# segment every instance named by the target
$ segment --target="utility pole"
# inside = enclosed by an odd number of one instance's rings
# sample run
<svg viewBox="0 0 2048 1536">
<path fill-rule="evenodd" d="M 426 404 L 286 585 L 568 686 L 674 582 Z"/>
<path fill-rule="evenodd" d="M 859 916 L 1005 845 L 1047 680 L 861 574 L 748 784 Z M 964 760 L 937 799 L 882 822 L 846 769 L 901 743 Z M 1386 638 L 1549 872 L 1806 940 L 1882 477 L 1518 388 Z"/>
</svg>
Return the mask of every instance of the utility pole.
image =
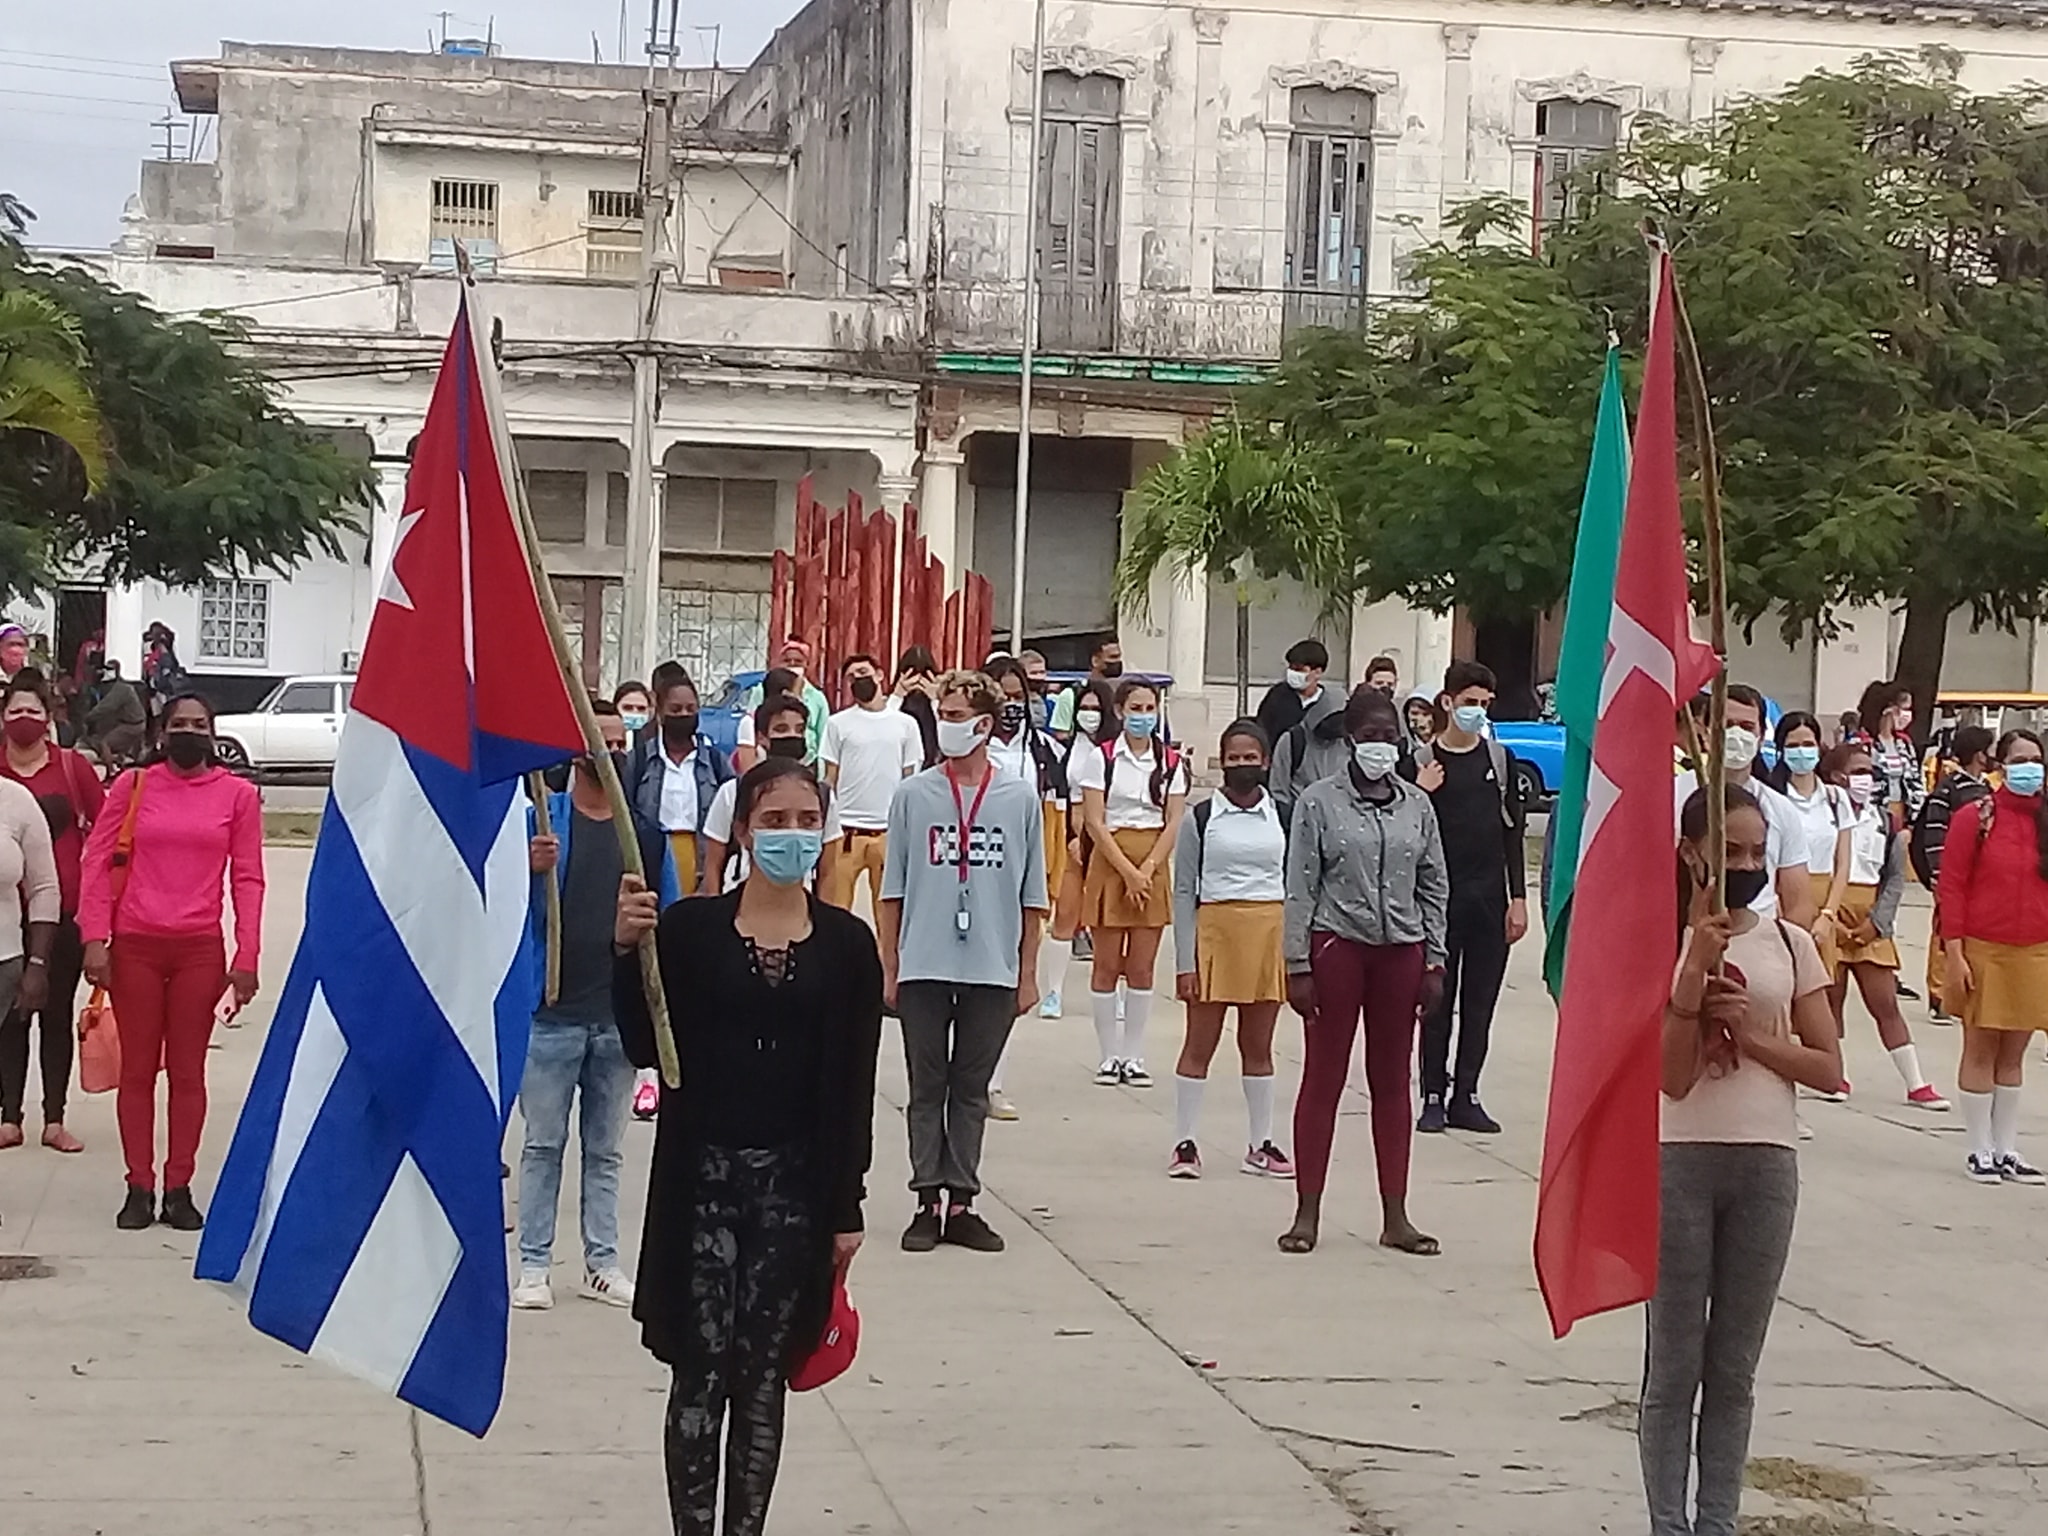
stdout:
<svg viewBox="0 0 2048 1536">
<path fill-rule="evenodd" d="M 632 414 L 630 426 L 627 517 L 621 646 L 621 677 L 647 680 L 660 659 L 659 606 L 663 510 L 655 496 L 653 441 L 658 402 L 659 360 L 655 347 L 662 275 L 661 259 L 671 198 L 673 82 L 679 0 L 650 0 L 640 188 L 641 262 L 636 284 Z M 668 15 L 664 40 L 662 14 L 665 2 Z"/>
<path fill-rule="evenodd" d="M 1012 609 L 1009 649 L 1013 654 L 1024 648 L 1025 578 L 1031 460 L 1031 422 L 1034 370 L 1038 325 L 1038 188 L 1044 124 L 1044 77 L 1043 62 L 1047 0 L 1036 0 L 1031 58 L 1032 101 L 1027 170 L 1023 302 L 1015 499 L 1013 518 Z"/>
</svg>

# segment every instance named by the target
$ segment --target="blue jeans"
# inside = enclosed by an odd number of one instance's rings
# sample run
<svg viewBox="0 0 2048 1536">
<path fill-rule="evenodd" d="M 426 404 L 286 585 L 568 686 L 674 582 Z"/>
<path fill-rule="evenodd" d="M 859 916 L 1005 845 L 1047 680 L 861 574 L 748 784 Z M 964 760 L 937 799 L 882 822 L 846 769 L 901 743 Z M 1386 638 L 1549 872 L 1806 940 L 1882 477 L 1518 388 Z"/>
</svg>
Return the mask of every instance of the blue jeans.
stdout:
<svg viewBox="0 0 2048 1536">
<path fill-rule="evenodd" d="M 519 1102 L 526 1127 L 520 1170 L 518 1246 L 521 1268 L 544 1269 L 550 1266 L 572 1100 L 580 1087 L 580 1222 L 586 1268 L 597 1272 L 618 1263 L 618 1192 L 622 1142 L 635 1079 L 613 1022 L 589 1025 L 539 1018 L 533 1022 Z"/>
</svg>

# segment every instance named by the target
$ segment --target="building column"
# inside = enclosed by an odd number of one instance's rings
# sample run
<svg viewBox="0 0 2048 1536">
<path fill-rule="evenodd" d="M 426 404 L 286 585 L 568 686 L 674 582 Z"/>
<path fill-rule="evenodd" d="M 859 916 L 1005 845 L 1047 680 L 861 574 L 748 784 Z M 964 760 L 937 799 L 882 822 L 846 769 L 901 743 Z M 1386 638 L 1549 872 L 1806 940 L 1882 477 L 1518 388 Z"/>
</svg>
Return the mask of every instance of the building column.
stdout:
<svg viewBox="0 0 2048 1536">
<path fill-rule="evenodd" d="M 1471 56 L 1477 29 L 1468 25 L 1445 25 L 1442 29 L 1445 51 L 1445 103 L 1442 146 L 1440 210 L 1461 199 L 1470 181 L 1470 124 Z"/>
<path fill-rule="evenodd" d="M 123 677 L 131 681 L 139 681 L 142 655 L 141 633 L 148 621 L 143 591 L 139 585 L 109 585 L 107 589 L 104 630 L 106 659 L 119 663 Z M 196 665 L 200 652 L 200 638 L 195 629 L 184 652 L 188 665 Z"/>
<path fill-rule="evenodd" d="M 1192 185 L 1189 209 L 1190 292 L 1208 296 L 1214 292 L 1215 258 L 1214 242 L 1217 225 L 1222 44 L 1229 13 L 1220 10 L 1197 9 L 1192 13 L 1196 40 L 1196 81 L 1192 146 Z"/>
<path fill-rule="evenodd" d="M 1695 38 L 1687 41 L 1691 72 L 1688 113 L 1690 121 L 1696 124 L 1712 119 L 1716 107 L 1715 72 L 1724 44 L 1718 39 Z"/>
<path fill-rule="evenodd" d="M 375 462 L 378 480 L 378 500 L 372 511 L 370 537 L 370 601 L 364 616 L 365 633 L 356 637 L 356 648 L 360 649 L 372 613 L 385 588 L 396 543 L 398 526 L 403 512 L 409 465 L 406 461 L 380 458 Z"/>
<path fill-rule="evenodd" d="M 966 456 L 957 443 L 928 441 L 922 456 L 921 497 L 919 503 L 919 530 L 926 539 L 928 553 L 944 565 L 949 588 L 956 584 L 960 575 L 958 552 L 960 484 Z"/>
</svg>

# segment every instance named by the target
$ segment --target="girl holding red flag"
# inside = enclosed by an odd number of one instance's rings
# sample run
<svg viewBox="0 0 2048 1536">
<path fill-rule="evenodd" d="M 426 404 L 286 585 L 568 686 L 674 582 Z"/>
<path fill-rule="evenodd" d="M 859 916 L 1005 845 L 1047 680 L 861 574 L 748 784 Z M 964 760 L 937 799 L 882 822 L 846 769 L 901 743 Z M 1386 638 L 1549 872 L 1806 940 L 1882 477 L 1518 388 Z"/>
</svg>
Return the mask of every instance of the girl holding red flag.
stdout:
<svg viewBox="0 0 2048 1536">
<path fill-rule="evenodd" d="M 1790 1244 L 1798 1196 L 1796 1085 L 1834 1092 L 1841 1083 L 1841 1059 L 1827 976 L 1813 937 L 1800 927 L 1747 910 L 1767 885 L 1765 818 L 1753 794 L 1731 785 L 1726 792 L 1726 912 L 1712 915 L 1706 793 L 1697 791 L 1682 810 L 1678 876 L 1683 933 L 1680 963 L 1663 1019 L 1659 1270 L 1650 1304 L 1639 1443 L 1652 1536 L 1734 1536 L 1753 1413 L 1755 1375 Z M 1696 1514 L 1687 1510 L 1688 1482 L 1696 1487 Z"/>
</svg>

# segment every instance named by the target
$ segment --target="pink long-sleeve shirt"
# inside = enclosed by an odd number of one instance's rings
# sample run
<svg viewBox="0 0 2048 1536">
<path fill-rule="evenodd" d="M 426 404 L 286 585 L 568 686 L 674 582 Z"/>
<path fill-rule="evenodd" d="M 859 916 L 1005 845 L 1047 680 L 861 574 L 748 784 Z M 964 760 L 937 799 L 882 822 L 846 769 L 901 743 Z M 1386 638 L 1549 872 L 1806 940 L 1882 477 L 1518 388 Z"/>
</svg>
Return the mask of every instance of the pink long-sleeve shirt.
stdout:
<svg viewBox="0 0 2048 1536">
<path fill-rule="evenodd" d="M 161 938 L 218 934 L 222 931 L 224 890 L 232 877 L 235 951 L 230 969 L 254 972 L 258 966 L 264 889 L 261 798 L 254 786 L 217 767 L 186 777 L 164 763 L 124 774 L 113 784 L 85 847 L 78 923 L 85 943 L 102 942 L 119 933 Z M 114 850 L 139 776 L 147 776 L 134 831 L 128 881 L 117 914 L 113 910 L 111 876 Z"/>
</svg>

